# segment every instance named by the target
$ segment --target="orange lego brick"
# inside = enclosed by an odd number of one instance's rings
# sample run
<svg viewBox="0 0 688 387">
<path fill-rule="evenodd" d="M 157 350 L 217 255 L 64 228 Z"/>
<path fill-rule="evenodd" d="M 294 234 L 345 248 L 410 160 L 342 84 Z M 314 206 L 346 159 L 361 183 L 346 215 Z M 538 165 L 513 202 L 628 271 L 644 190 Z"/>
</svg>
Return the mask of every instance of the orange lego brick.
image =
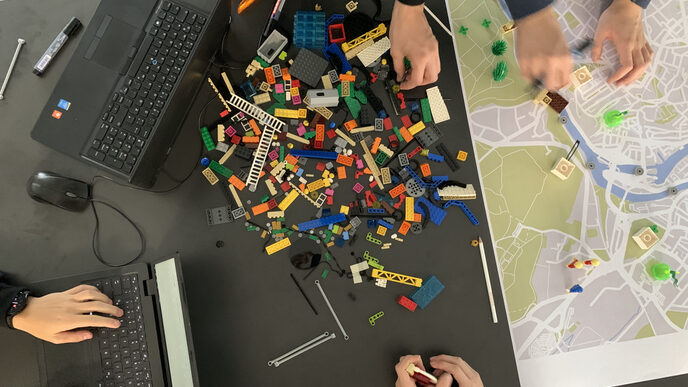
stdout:
<svg viewBox="0 0 688 387">
<path fill-rule="evenodd" d="M 348 132 L 349 131 L 359 126 L 355 120 L 351 120 L 344 123 L 344 126 Z"/>
<path fill-rule="evenodd" d="M 430 167 L 428 163 L 423 163 L 425 164 L 421 164 L 420 167 L 423 177 L 427 177 L 427 176 L 431 175 L 431 171 Z"/>
<path fill-rule="evenodd" d="M 407 190 L 404 184 L 402 183 L 393 188 L 388 191 L 391 197 L 394 198 L 395 198 Z"/>
<path fill-rule="evenodd" d="M 409 131 L 404 127 L 403 127 L 399 129 L 399 131 L 402 136 L 407 143 L 412 141 L 413 137 Z"/>
<path fill-rule="evenodd" d="M 341 164 L 345 165 L 349 167 L 352 166 L 354 159 L 351 157 L 340 154 L 337 157 L 336 161 Z"/>
<path fill-rule="evenodd" d="M 266 67 L 268 68 L 264 68 L 264 72 L 266 77 L 267 82 L 272 85 L 276 83 L 274 75 L 271 67 Z"/>
<path fill-rule="evenodd" d="M 380 137 L 376 137 L 370 149 L 371 154 L 376 154 L 380 145 L 381 141 L 381 139 Z"/>
<path fill-rule="evenodd" d="M 258 215 L 268 211 L 269 210 L 269 206 L 267 202 L 266 203 L 262 203 L 258 205 L 252 207 L 252 211 L 254 215 Z"/>
<path fill-rule="evenodd" d="M 284 158 L 285 163 L 292 165 L 296 165 L 298 161 L 298 159 L 292 155 L 290 154 Z"/>
<path fill-rule="evenodd" d="M 254 119 L 250 119 L 252 120 L 249 120 L 249 124 L 253 131 L 256 136 L 260 136 L 261 135 L 261 131 L 258 126 Z"/>
<path fill-rule="evenodd" d="M 241 191 L 245 188 L 245 183 L 235 175 L 232 175 L 228 180 L 230 184 L 231 184 L 236 188 Z"/>
<path fill-rule="evenodd" d="M 338 166 L 337 169 L 338 179 L 346 179 L 346 170 L 344 166 Z"/>
<path fill-rule="evenodd" d="M 345 74 L 340 74 L 339 77 L 340 81 L 351 82 L 355 82 L 355 75 L 351 74 L 349 74 L 343 73 Z"/>
<path fill-rule="evenodd" d="M 260 137 L 258 136 L 243 136 L 242 138 L 242 142 L 247 143 L 259 143 Z"/>
<path fill-rule="evenodd" d="M 409 222 L 405 221 L 403 221 L 398 231 L 400 234 L 405 235 L 406 235 L 411 226 Z"/>
</svg>

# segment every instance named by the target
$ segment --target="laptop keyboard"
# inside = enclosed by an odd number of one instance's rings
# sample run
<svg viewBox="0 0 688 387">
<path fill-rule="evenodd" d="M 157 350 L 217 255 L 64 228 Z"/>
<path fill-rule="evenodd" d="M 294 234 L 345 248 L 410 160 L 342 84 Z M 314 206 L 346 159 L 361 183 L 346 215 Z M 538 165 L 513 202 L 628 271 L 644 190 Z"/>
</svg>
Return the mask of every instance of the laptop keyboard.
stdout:
<svg viewBox="0 0 688 387">
<path fill-rule="evenodd" d="M 198 40 L 207 18 L 184 7 L 164 0 L 150 21 L 137 55 L 128 72 L 120 82 L 103 112 L 90 143 L 85 152 L 86 157 L 120 171 L 127 175 L 131 173 L 159 118 L 167 100 L 182 74 L 182 70 Z"/>
<path fill-rule="evenodd" d="M 95 280 L 87 283 L 96 287 L 113 300 L 113 304 L 124 310 L 124 315 L 118 320 L 122 323 L 118 329 L 99 328 L 94 333 L 94 340 L 98 340 L 102 366 L 102 379 L 97 386 L 108 387 L 131 386 L 152 386 L 152 375 L 150 365 L 140 293 L 137 274 L 131 274 L 118 277 Z"/>
</svg>

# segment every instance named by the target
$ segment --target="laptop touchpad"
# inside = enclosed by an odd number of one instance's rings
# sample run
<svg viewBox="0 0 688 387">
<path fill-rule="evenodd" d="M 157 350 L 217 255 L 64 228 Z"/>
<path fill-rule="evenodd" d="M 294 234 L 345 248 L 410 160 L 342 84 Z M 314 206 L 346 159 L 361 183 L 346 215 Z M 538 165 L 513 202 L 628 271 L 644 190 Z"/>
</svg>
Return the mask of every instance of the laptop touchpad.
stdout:
<svg viewBox="0 0 688 387">
<path fill-rule="evenodd" d="M 138 46 L 137 42 L 142 30 L 123 21 L 115 18 L 109 15 L 105 15 L 98 28 L 96 34 L 90 44 L 84 57 L 86 59 L 123 74 L 126 72 L 128 65 L 135 54 Z"/>
<path fill-rule="evenodd" d="M 94 350 L 97 343 L 88 341 L 83 343 L 57 345 L 48 343 L 42 343 L 42 349 L 43 361 L 39 362 L 43 369 L 43 376 L 48 378 L 41 383 L 45 386 L 89 386 L 95 379 L 93 374 L 97 374 L 99 367 L 99 356 L 98 351 Z"/>
</svg>

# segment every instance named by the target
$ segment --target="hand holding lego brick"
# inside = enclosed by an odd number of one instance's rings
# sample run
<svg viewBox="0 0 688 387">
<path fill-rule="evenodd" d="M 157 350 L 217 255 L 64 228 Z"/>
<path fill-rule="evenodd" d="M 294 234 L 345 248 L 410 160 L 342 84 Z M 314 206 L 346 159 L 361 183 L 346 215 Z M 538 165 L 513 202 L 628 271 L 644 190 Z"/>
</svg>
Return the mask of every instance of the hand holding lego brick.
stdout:
<svg viewBox="0 0 688 387">
<path fill-rule="evenodd" d="M 401 84 L 401 89 L 411 89 L 418 86 L 436 82 L 441 68 L 438 44 L 425 16 L 423 5 L 412 6 L 396 1 L 393 11 L 389 32 L 391 47 L 390 53 L 393 59 L 395 70 L 397 74 L 397 79 Z M 406 71 L 404 61 L 405 56 L 410 61 L 412 68 L 408 71 L 405 81 L 401 81 Z"/>
<path fill-rule="evenodd" d="M 630 84 L 641 76 L 649 66 L 654 53 L 646 39 L 644 34 L 642 18 L 642 8 L 628 0 L 615 0 L 604 12 L 599 20 L 591 52 L 593 61 L 600 60 L 604 42 L 608 40 L 614 45 L 618 53 L 620 62 L 620 68 L 608 78 L 607 83 L 614 83 L 618 86 Z"/>
<path fill-rule="evenodd" d="M 437 387 L 450 387 L 452 384 L 452 377 L 458 382 L 459 387 L 483 387 L 483 384 L 480 375 L 461 358 L 447 355 L 439 355 L 430 358 L 430 364 L 435 370 L 434 374 L 437 376 L 437 371 L 444 371 L 438 377 Z"/>
<path fill-rule="evenodd" d="M 516 53 L 522 75 L 531 82 L 537 79 L 541 80 L 547 89 L 553 91 L 566 86 L 569 82 L 569 75 L 573 69 L 573 60 L 560 26 L 551 7 L 550 5 L 537 12 L 516 21 Z"/>
<path fill-rule="evenodd" d="M 395 367 L 395 369 L 397 376 L 395 387 L 416 387 L 417 385 L 415 379 L 408 374 L 407 370 L 406 370 L 409 364 L 413 364 L 423 370 L 426 370 L 419 355 L 407 355 L 401 357 Z"/>
</svg>

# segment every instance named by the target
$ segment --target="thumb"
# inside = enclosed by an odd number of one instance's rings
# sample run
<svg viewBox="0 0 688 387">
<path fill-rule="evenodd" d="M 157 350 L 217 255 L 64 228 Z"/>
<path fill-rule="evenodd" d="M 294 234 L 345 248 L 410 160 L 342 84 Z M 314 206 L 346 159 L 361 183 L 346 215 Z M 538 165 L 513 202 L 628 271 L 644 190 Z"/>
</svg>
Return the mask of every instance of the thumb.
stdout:
<svg viewBox="0 0 688 387">
<path fill-rule="evenodd" d="M 76 343 L 91 339 L 93 335 L 90 331 L 86 330 L 78 330 L 76 331 L 67 331 L 58 333 L 54 335 L 54 343 Z"/>
<path fill-rule="evenodd" d="M 453 378 L 451 374 L 445 372 L 438 376 L 438 382 L 435 387 L 451 387 L 453 380 Z"/>
<path fill-rule="evenodd" d="M 591 56 L 594 63 L 600 60 L 604 41 L 607 40 L 607 36 L 605 32 L 598 30 L 595 35 L 593 43 L 591 50 Z"/>
</svg>

